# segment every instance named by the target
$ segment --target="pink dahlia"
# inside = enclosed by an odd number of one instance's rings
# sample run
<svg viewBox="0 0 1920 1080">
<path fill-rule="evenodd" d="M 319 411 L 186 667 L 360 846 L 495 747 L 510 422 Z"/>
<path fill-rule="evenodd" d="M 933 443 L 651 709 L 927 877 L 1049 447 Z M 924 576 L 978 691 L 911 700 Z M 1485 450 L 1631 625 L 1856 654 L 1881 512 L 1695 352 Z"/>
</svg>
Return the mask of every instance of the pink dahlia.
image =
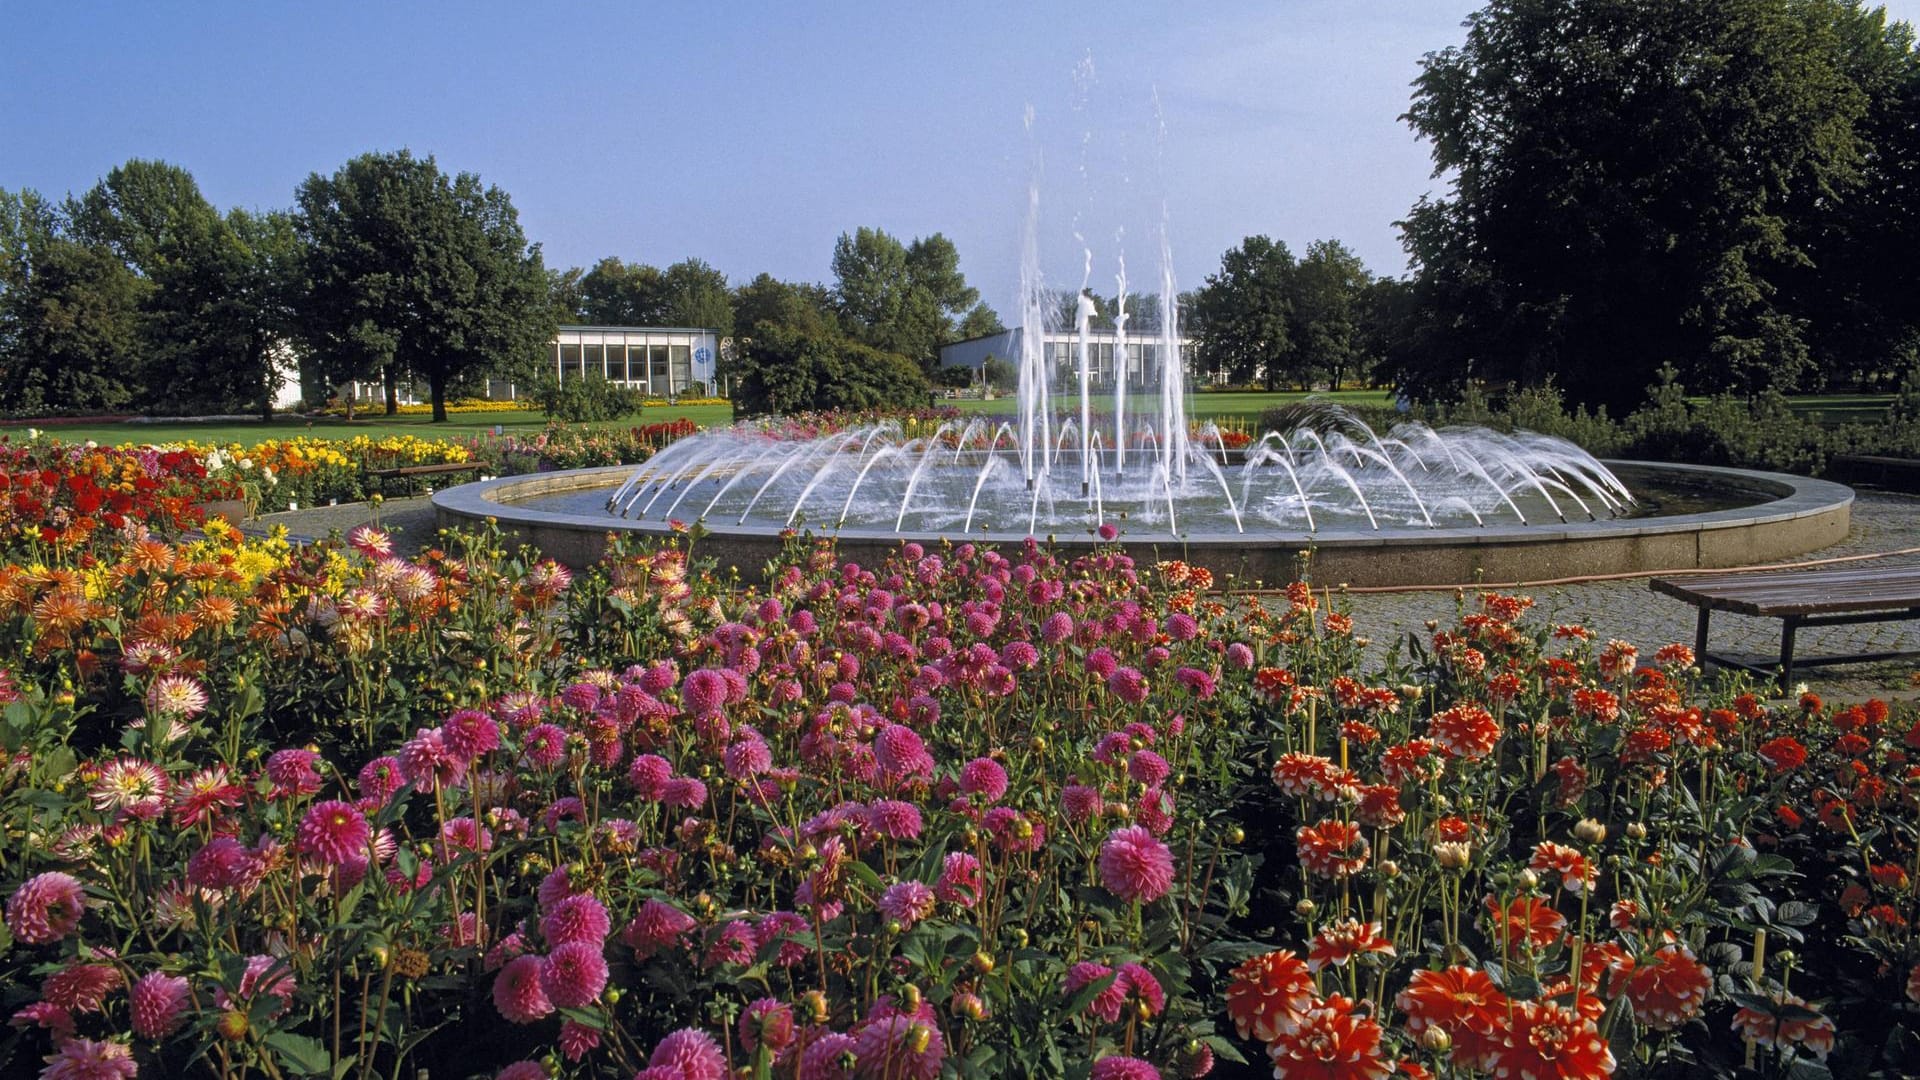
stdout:
<svg viewBox="0 0 1920 1080">
<path fill-rule="evenodd" d="M 476 710 L 467 709 L 456 712 L 442 724 L 442 740 L 448 751 L 461 760 L 471 762 L 498 748 L 500 744 L 499 726 L 490 716 Z"/>
<path fill-rule="evenodd" d="M 379 806 L 385 806 L 406 784 L 399 758 L 384 755 L 369 762 L 358 773 L 357 786 L 361 796 Z"/>
<path fill-rule="evenodd" d="M 351 862 L 367 861 L 371 834 L 369 825 L 363 814 L 353 804 L 338 800 L 326 800 L 312 805 L 297 829 L 296 849 L 303 856 L 324 866 L 338 866 Z"/>
<path fill-rule="evenodd" d="M 187 878 L 190 883 L 201 888 L 220 890 L 240 888 L 252 882 L 260 872 L 261 864 L 257 854 L 232 837 L 215 837 L 188 859 Z"/>
<path fill-rule="evenodd" d="M 1147 787 L 1158 787 L 1171 773 L 1171 768 L 1163 757 L 1151 750 L 1141 749 L 1134 752 L 1128 760 L 1127 773 L 1135 781 Z"/>
<path fill-rule="evenodd" d="M 643 799 L 656 802 L 663 798 L 668 781 L 672 778 L 672 765 L 663 758 L 654 754 L 643 754 L 635 757 L 629 767 L 628 778 Z"/>
<path fill-rule="evenodd" d="M 287 963 L 273 956 L 257 954 L 249 957 L 237 990 L 237 996 L 241 1002 L 250 1003 L 262 997 L 274 997 L 278 1003 L 271 1015 L 277 1017 L 286 1011 L 295 992 L 295 981 Z M 225 1009 L 233 1006 L 233 999 L 222 989 L 216 992 L 215 999 L 218 1008 Z"/>
<path fill-rule="evenodd" d="M 542 986 L 543 961 L 541 957 L 529 954 L 515 957 L 502 967 L 493 984 L 492 995 L 496 1008 L 505 1019 L 515 1023 L 530 1023 L 545 1017 L 554 1010 Z"/>
<path fill-rule="evenodd" d="M 1121 977 L 1115 976 L 1108 985 L 1096 992 L 1086 1007 L 1087 1014 L 1109 1023 L 1117 1021 L 1127 998 L 1127 986 Z M 1064 992 L 1069 997 L 1079 994 L 1083 989 L 1115 975 L 1113 969 L 1093 961 L 1083 961 L 1073 965 L 1068 971 L 1064 985 Z"/>
<path fill-rule="evenodd" d="M 765 742 L 757 738 L 742 738 L 729 745 L 724 756 L 724 767 L 728 776 L 736 780 L 745 779 L 764 773 L 772 766 L 771 753 Z"/>
<path fill-rule="evenodd" d="M 573 942 L 584 942 L 598 946 L 604 942 L 611 930 L 610 918 L 603 904 L 591 893 L 579 893 L 563 898 L 555 904 L 541 921 L 541 932 L 550 947 Z"/>
<path fill-rule="evenodd" d="M 277 798 L 310 795 L 319 791 L 323 781 L 316 768 L 321 756 L 316 752 L 300 748 L 278 750 L 268 757 L 265 771 L 273 786 L 272 797 Z"/>
<path fill-rule="evenodd" d="M 550 1080 L 543 1063 L 536 1061 L 521 1061 L 506 1066 L 496 1073 L 494 1080 Z"/>
<path fill-rule="evenodd" d="M 578 1062 L 600 1045 L 600 1034 L 596 1029 L 579 1023 L 571 1019 L 567 1019 L 562 1023 L 558 1041 L 563 1056 L 570 1062 Z"/>
<path fill-rule="evenodd" d="M 185 1019 L 190 997 L 189 983 L 185 977 L 169 975 L 161 971 L 152 971 L 133 984 L 130 995 L 132 1026 L 135 1033 L 145 1038 L 156 1039 L 164 1038 L 179 1029 Z"/>
<path fill-rule="evenodd" d="M 539 769 L 552 769 L 565 759 L 566 734 L 562 729 L 552 724 L 540 723 L 527 730 L 522 743 L 523 753 L 527 762 Z"/>
<path fill-rule="evenodd" d="M 1094 1062 L 1088 1080 L 1159 1080 L 1161 1074 L 1151 1063 L 1139 1058 L 1117 1055 L 1111 1055 Z"/>
<path fill-rule="evenodd" d="M 858 1076 L 875 1080 L 935 1080 L 940 1074 L 946 1051 L 944 1038 L 937 1024 L 915 1016 L 891 1013 L 869 1020 L 854 1033 Z"/>
<path fill-rule="evenodd" d="M 697 926 L 697 922 L 690 916 L 662 900 L 650 899 L 642 904 L 641 908 L 623 930 L 621 936 L 622 943 L 635 950 L 639 957 L 643 959 L 660 950 L 677 944 L 682 936 Z"/>
<path fill-rule="evenodd" d="M 1170 850 L 1146 829 L 1138 825 L 1115 829 L 1103 842 L 1098 859 L 1098 868 L 1103 885 L 1111 892 L 1125 900 L 1150 903 L 1164 895 L 1171 887 L 1174 877 L 1174 863 Z"/>
<path fill-rule="evenodd" d="M 894 800 L 877 800 L 868 807 L 866 818 L 869 830 L 880 836 L 896 840 L 915 840 L 920 836 L 923 826 L 922 817 L 918 808 L 910 803 Z"/>
<path fill-rule="evenodd" d="M 994 804 L 1004 795 L 1008 787 L 1008 777 L 1006 771 L 998 762 L 986 757 L 980 757 L 969 762 L 963 767 L 960 778 L 960 789 L 973 797 L 981 804 Z"/>
<path fill-rule="evenodd" d="M 76 879 L 62 872 L 54 871 L 40 874 L 26 881 L 8 900 L 5 912 L 6 925 L 16 940 L 26 944 L 49 944 L 63 939 L 77 928 L 86 905 L 83 889 Z"/>
<path fill-rule="evenodd" d="M 1069 820 L 1074 823 L 1083 823 L 1090 820 L 1102 811 L 1103 801 L 1097 789 L 1088 786 L 1077 784 L 1069 784 L 1062 790 L 1062 799 L 1063 807 Z"/>
<path fill-rule="evenodd" d="M 908 929 L 933 914 L 935 903 L 935 895 L 932 889 L 918 881 L 902 881 L 889 886 L 882 894 L 877 903 L 879 910 L 890 919 L 899 922 L 903 930 Z"/>
<path fill-rule="evenodd" d="M 980 861 L 968 852 L 950 852 L 945 856 L 942 873 L 935 887 L 936 898 L 943 902 L 954 903 L 970 908 L 981 898 L 983 887 L 982 871 Z"/>
<path fill-rule="evenodd" d="M 582 1008 L 596 1001 L 605 987 L 609 976 L 608 966 L 599 945 L 576 941 L 560 945 L 554 948 L 541 967 L 539 977 L 540 986 L 549 1001 L 560 1008 Z"/>
<path fill-rule="evenodd" d="M 648 1060 L 649 1068 L 669 1068 L 678 1070 L 678 1075 L 687 1080 L 723 1080 L 727 1075 L 725 1058 L 716 1041 L 707 1033 L 696 1028 L 682 1028 L 667 1035 L 658 1042 Z"/>
<path fill-rule="evenodd" d="M 74 963 L 48 976 L 42 983 L 41 997 L 45 1002 L 73 1013 L 82 1014 L 102 1011 L 108 994 L 122 986 L 124 981 L 118 968 L 103 963 Z"/>
<path fill-rule="evenodd" d="M 696 809 L 701 807 L 707 802 L 707 791 L 703 781 L 689 777 L 676 777 L 667 781 L 662 791 L 661 801 L 667 806 L 684 809 Z"/>
<path fill-rule="evenodd" d="M 778 1054 L 791 1045 L 795 1037 L 795 1023 L 792 1009 L 789 1005 L 774 998 L 760 998 L 749 1004 L 740 1018 L 738 1029 L 741 1044 L 749 1053 L 763 1045 Z"/>
<path fill-rule="evenodd" d="M 719 671 L 711 669 L 701 669 L 689 674 L 682 686 L 682 701 L 688 711 L 696 717 L 708 717 L 720 712 L 724 707 L 728 692 L 728 682 Z"/>
<path fill-rule="evenodd" d="M 108 1041 L 74 1038 L 63 1042 L 56 1053 L 46 1058 L 48 1066 L 41 1074 L 41 1080 L 133 1080 L 139 1070 L 127 1045 Z"/>
<path fill-rule="evenodd" d="M 1146 678 L 1140 671 L 1131 667 L 1118 667 L 1106 680 L 1107 689 L 1126 704 L 1139 704 L 1145 700 L 1149 690 Z"/>
</svg>

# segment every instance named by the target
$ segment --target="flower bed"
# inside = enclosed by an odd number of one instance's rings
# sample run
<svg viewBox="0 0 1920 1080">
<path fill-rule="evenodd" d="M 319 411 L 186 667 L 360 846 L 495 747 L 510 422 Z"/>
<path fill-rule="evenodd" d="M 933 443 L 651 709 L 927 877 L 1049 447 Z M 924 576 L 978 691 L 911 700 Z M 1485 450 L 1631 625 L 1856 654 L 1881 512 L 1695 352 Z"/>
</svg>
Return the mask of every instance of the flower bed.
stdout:
<svg viewBox="0 0 1920 1080">
<path fill-rule="evenodd" d="M 798 537 L 756 593 L 704 574 L 695 531 L 667 549 L 622 548 L 581 578 L 473 535 L 404 562 L 375 528 L 336 548 L 245 538 L 218 524 L 184 546 L 144 540 L 35 565 L 0 565 L 0 772 L 1 989 L 19 1033 L 5 1075 L 432 1075 L 717 1077 L 1200 1076 L 1250 1059 L 1280 1078 L 1760 1074 L 1900 1076 L 1915 1051 L 1916 720 L 1884 705 L 1767 704 L 1738 683 L 1703 684 L 1682 645 L 1651 654 L 1531 619 L 1523 597 L 1482 596 L 1384 670 L 1366 671 L 1352 619 L 1303 584 L 1270 603 L 1212 595 L 1206 572 L 1105 553 L 1065 562 L 1042 547 L 905 546 L 879 566 L 857 567 Z"/>
<path fill-rule="evenodd" d="M 178 449 L 134 448 L 113 449 L 84 444 L 67 444 L 36 438 L 20 444 L 0 436 L 0 555 L 68 556 L 111 542 L 105 535 L 131 526 L 174 535 L 201 522 L 207 503 L 239 497 L 240 485 L 208 469 L 201 455 Z"/>
</svg>

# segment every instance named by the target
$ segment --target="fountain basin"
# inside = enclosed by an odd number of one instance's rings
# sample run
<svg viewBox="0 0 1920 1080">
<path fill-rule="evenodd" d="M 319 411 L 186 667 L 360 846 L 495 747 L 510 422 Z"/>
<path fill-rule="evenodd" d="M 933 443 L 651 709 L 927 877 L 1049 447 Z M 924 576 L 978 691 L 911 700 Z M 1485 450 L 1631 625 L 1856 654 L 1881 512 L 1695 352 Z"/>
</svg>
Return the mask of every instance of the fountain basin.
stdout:
<svg viewBox="0 0 1920 1080">
<path fill-rule="evenodd" d="M 1379 528 L 1284 529 L 1265 524 L 1247 533 L 1209 529 L 1134 537 L 1123 528 L 1118 542 L 1140 561 L 1181 559 L 1243 583 L 1285 583 L 1306 574 L 1322 585 L 1387 586 L 1538 580 L 1580 575 L 1753 565 L 1805 554 L 1846 538 L 1853 492 L 1841 484 L 1783 474 L 1707 466 L 1622 461 L 1605 463 L 1633 489 L 1656 502 L 1704 492 L 1736 499 L 1740 505 L 1707 511 L 1588 521 L 1431 528 L 1384 524 Z M 541 500 L 591 507 L 596 490 L 610 495 L 635 472 L 631 465 L 499 478 L 446 489 L 432 496 L 440 526 L 458 526 L 493 520 L 511 536 L 576 569 L 601 558 L 612 532 L 663 537 L 672 533 L 666 521 L 620 519 L 599 511 L 541 508 Z M 753 581 L 782 543 L 782 526 L 710 520 L 697 552 Z M 1012 546 L 1026 540 L 1025 531 L 925 531 L 846 527 L 813 530 L 837 536 L 842 557 L 869 564 L 905 540 L 936 541 L 943 537 Z M 1054 543 L 1068 555 L 1100 546 L 1089 530 L 1051 533 Z"/>
</svg>

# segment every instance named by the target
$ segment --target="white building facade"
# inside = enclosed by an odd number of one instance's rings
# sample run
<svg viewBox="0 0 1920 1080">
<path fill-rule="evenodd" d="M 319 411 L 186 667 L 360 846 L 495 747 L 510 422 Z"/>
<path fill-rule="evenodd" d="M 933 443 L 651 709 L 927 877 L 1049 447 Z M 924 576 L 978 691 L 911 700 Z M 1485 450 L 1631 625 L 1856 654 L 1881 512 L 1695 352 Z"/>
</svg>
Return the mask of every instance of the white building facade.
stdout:
<svg viewBox="0 0 1920 1080">
<path fill-rule="evenodd" d="M 699 328 L 561 326 L 549 351 L 554 376 L 563 383 L 596 374 L 605 380 L 660 397 L 712 395 L 715 385 L 720 342 L 716 331 Z"/>
</svg>

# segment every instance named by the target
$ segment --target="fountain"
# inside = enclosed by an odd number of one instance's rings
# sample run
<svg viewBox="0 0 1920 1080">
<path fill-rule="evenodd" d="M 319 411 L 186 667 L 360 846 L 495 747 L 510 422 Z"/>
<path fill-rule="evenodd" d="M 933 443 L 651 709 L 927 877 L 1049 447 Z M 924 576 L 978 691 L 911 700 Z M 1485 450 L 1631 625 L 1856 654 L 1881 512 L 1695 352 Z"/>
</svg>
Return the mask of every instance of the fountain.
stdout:
<svg viewBox="0 0 1920 1080">
<path fill-rule="evenodd" d="M 1742 565 L 1816 549 L 1846 536 L 1851 491 L 1827 482 L 1738 470 L 1646 463 L 1603 463 L 1570 442 L 1539 434 L 1397 423 L 1382 431 L 1338 406 L 1309 404 L 1286 429 L 1242 434 L 1239 448 L 1214 423 L 1194 428 L 1180 343 L 1177 291 L 1164 226 L 1160 240 L 1159 320 L 1151 364 L 1130 364 L 1130 324 L 1125 263 L 1119 260 L 1113 377 L 1101 387 L 1089 339 L 1095 304 L 1084 290 L 1074 297 L 1071 365 L 1059 372 L 1042 344 L 1050 301 L 1039 274 L 1037 187 L 1029 192 L 1019 303 L 1021 328 L 1014 415 L 909 426 L 886 420 L 811 438 L 788 438 L 777 425 L 740 424 L 682 439 L 637 468 L 582 470 L 469 484 L 434 496 L 442 522 L 494 517 L 566 562 L 591 562 L 611 531 L 663 533 L 699 519 L 711 534 L 704 550 L 746 571 L 758 571 L 786 529 L 835 534 L 848 554 L 909 539 L 1052 539 L 1072 548 L 1112 539 L 1149 558 L 1180 557 L 1225 573 L 1277 582 L 1305 572 L 1309 550 L 1316 580 L 1388 584 L 1543 578 L 1578 572 Z"/>
</svg>

